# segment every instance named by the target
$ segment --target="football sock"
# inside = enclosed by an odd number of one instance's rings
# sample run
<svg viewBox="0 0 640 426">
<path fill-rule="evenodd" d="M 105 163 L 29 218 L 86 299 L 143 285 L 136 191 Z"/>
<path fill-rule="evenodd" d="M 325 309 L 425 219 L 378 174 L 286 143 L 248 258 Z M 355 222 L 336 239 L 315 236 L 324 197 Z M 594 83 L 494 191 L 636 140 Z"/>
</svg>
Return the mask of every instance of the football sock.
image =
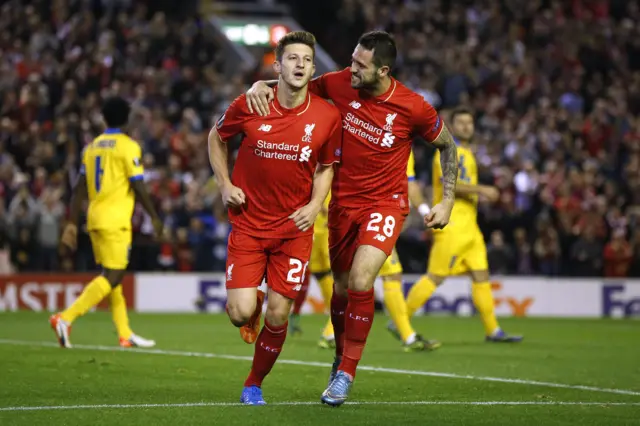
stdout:
<svg viewBox="0 0 640 426">
<path fill-rule="evenodd" d="M 122 283 L 114 288 L 109 295 L 109 299 L 112 315 L 112 319 L 115 325 L 120 338 L 128 340 L 133 333 L 129 325 L 129 320 L 127 312 L 126 303 L 123 293 Z"/>
<path fill-rule="evenodd" d="M 61 313 L 61 317 L 66 323 L 71 323 L 78 317 L 83 315 L 99 303 L 106 296 L 110 293 L 112 289 L 110 284 L 104 276 L 100 275 L 95 278 L 86 286 L 81 294 L 71 306 Z"/>
<path fill-rule="evenodd" d="M 322 335 L 323 339 L 331 340 L 335 338 L 334 330 L 331 318 L 329 318 L 323 330 Z"/>
<path fill-rule="evenodd" d="M 345 318 L 344 348 L 342 361 L 338 369 L 348 374 L 353 378 L 355 375 L 357 366 L 362 356 L 366 341 L 372 325 L 375 307 L 374 298 L 374 289 L 366 291 L 356 291 L 348 290 L 349 295 Z"/>
<path fill-rule="evenodd" d="M 399 333 L 403 342 L 408 343 L 411 337 L 415 335 L 415 330 L 412 328 L 407 311 L 407 305 L 401 287 L 402 285 L 400 281 L 394 280 L 388 280 L 383 283 L 384 295 L 384 302 L 389 314 Z"/>
<path fill-rule="evenodd" d="M 301 286 L 301 288 L 297 295 L 296 299 L 294 301 L 292 313 L 295 315 L 299 315 L 302 307 L 305 301 L 308 292 L 309 284 L 309 275 L 307 274 L 305 279 Z"/>
<path fill-rule="evenodd" d="M 437 288 L 434 282 L 426 275 L 423 275 L 411 288 L 406 299 L 407 311 L 409 318 L 421 307 L 428 301 Z"/>
<path fill-rule="evenodd" d="M 330 308 L 333 291 L 333 277 L 331 273 L 327 273 L 327 274 L 321 277 L 318 281 L 319 286 L 324 300 L 325 306 Z M 330 340 L 334 338 L 334 331 L 332 323 L 330 317 L 325 327 L 322 334 L 323 337 Z"/>
<path fill-rule="evenodd" d="M 347 297 L 339 296 L 334 290 L 331 301 L 331 322 L 333 326 L 336 346 L 336 356 L 341 356 L 343 355 L 345 332 L 345 314 L 349 300 Z"/>
<path fill-rule="evenodd" d="M 492 335 L 499 327 L 495 314 L 495 306 L 490 282 L 472 283 L 472 297 L 474 304 L 480 315 L 483 323 L 486 335 L 488 336 Z"/>
<path fill-rule="evenodd" d="M 333 277 L 330 272 L 328 273 L 318 280 L 318 284 L 320 288 L 325 304 L 325 306 L 329 306 L 331 302 L 331 299 L 333 291 Z"/>
<path fill-rule="evenodd" d="M 256 386 L 261 387 L 263 379 L 268 375 L 276 361 L 281 351 L 286 338 L 288 323 L 278 326 L 272 326 L 265 318 L 265 323 L 258 337 L 255 345 L 253 361 L 251 370 L 244 384 L 245 387 L 252 386 Z"/>
</svg>

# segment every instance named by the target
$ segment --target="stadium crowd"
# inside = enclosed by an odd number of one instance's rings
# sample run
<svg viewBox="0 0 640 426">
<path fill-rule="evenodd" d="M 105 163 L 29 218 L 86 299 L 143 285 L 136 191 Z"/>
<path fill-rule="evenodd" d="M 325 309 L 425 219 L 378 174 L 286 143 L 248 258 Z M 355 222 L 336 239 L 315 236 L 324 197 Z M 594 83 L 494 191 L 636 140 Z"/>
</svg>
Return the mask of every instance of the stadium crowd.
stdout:
<svg viewBox="0 0 640 426">
<path fill-rule="evenodd" d="M 640 275 L 640 93 L 640 10 L 635 2 L 597 0 L 425 1 L 343 0 L 330 10 L 293 9 L 302 26 L 318 35 L 319 41 L 340 65 L 347 65 L 355 41 L 363 30 L 386 29 L 396 36 L 400 53 L 396 76 L 436 106 L 445 118 L 452 107 L 463 106 L 475 111 L 477 131 L 475 141 L 482 183 L 496 185 L 502 193 L 499 203 L 481 206 L 480 223 L 487 240 L 491 269 L 495 273 L 622 277 Z M 131 256 L 132 270 L 223 270 L 229 225 L 205 153 L 205 140 L 211 124 L 235 96 L 245 91 L 256 74 L 251 72 L 228 79 L 222 74 L 223 57 L 220 43 L 208 33 L 199 18 L 166 14 L 153 8 L 154 2 L 116 1 L 4 1 L 0 15 L 0 272 L 44 270 L 85 270 L 94 268 L 88 235 L 81 234 L 77 255 L 71 259 L 58 253 L 58 241 L 82 147 L 102 130 L 99 114 L 100 99 L 108 93 L 126 96 L 135 107 L 130 134 L 142 144 L 147 181 L 168 226 L 167 239 L 158 243 L 151 238 L 151 225 L 140 208 L 134 215 L 135 236 Z M 398 245 L 401 258 L 407 272 L 424 271 L 429 235 L 414 216 Z M 432 151 L 423 144 L 415 143 L 418 176 L 428 193 Z M 319 17 L 341 22 L 323 30 Z"/>
</svg>

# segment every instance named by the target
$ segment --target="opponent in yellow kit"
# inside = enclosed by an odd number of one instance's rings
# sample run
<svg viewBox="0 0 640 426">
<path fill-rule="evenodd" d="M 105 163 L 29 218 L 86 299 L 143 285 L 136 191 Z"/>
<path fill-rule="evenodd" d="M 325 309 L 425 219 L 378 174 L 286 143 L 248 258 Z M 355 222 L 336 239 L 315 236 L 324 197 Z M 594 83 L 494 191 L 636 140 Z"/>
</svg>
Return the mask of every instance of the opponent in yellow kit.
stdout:
<svg viewBox="0 0 640 426">
<path fill-rule="evenodd" d="M 489 277 L 487 255 L 484 239 L 477 222 L 477 205 L 479 196 L 493 202 L 500 198 L 497 188 L 478 184 L 477 164 L 470 146 L 474 131 L 473 115 L 468 110 L 455 110 L 451 116 L 451 129 L 458 142 L 459 175 L 456 190 L 456 197 L 449 223 L 443 230 L 433 230 L 433 242 L 428 263 L 427 274 L 414 284 L 407 298 L 407 304 L 409 316 L 426 303 L 436 289 L 448 276 L 464 274 L 469 274 L 472 279 L 472 298 L 483 322 L 487 341 L 516 342 L 522 340 L 522 336 L 509 336 L 500 329 L 494 311 L 494 302 Z M 433 204 L 439 203 L 442 198 L 442 171 L 440 165 L 439 152 L 436 152 L 433 162 Z"/>
<path fill-rule="evenodd" d="M 391 317 L 388 329 L 403 342 L 404 351 L 412 351 L 433 350 L 441 345 L 438 341 L 426 340 L 416 333 L 411 325 L 402 288 L 402 267 L 395 248 L 380 270 L 379 275 L 383 279 L 384 299 L 384 304 Z M 311 259 L 309 268 L 319 282 L 326 306 L 330 306 L 333 286 L 329 257 L 328 240 L 327 210 L 330 198 L 330 194 L 325 201 L 323 211 L 319 214 L 314 226 L 314 240 Z M 412 151 L 407 166 L 407 176 L 409 184 L 409 198 L 412 205 L 419 206 L 418 209 L 423 216 L 429 212 L 427 205 L 421 202 L 421 190 L 415 179 L 415 159 Z M 319 346 L 326 348 L 334 347 L 334 331 L 330 318 L 323 331 Z"/>
<path fill-rule="evenodd" d="M 113 319 L 117 329 L 121 347 L 137 346 L 150 347 L 156 343 L 136 335 L 130 329 L 121 283 L 127 268 L 132 237 L 131 220 L 137 195 L 151 217 L 157 237 L 162 234 L 162 225 L 147 191 L 143 179 L 144 171 L 141 162 L 141 150 L 138 144 L 122 132 L 121 128 L 127 124 L 131 106 L 124 100 L 118 97 L 107 99 L 103 105 L 102 114 L 108 128 L 83 150 L 79 180 L 74 187 L 69 222 L 65 227 L 62 237 L 62 243 L 67 249 L 75 250 L 79 217 L 84 199 L 88 197 L 87 225 L 96 262 L 103 267 L 103 272 L 89 283 L 75 302 L 65 311 L 50 318 L 50 323 L 62 347 L 71 348 L 69 335 L 73 321 L 98 304 L 104 297 L 109 296 Z"/>
</svg>

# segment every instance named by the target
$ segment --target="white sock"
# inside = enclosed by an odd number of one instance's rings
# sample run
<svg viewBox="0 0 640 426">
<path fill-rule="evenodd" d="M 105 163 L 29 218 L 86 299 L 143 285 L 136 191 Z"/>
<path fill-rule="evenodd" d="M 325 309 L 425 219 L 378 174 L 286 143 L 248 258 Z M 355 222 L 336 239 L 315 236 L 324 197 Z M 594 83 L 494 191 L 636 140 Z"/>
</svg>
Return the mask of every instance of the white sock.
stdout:
<svg viewBox="0 0 640 426">
<path fill-rule="evenodd" d="M 406 345 L 410 345 L 414 343 L 416 341 L 417 335 L 415 332 L 409 336 L 405 342 Z"/>
</svg>

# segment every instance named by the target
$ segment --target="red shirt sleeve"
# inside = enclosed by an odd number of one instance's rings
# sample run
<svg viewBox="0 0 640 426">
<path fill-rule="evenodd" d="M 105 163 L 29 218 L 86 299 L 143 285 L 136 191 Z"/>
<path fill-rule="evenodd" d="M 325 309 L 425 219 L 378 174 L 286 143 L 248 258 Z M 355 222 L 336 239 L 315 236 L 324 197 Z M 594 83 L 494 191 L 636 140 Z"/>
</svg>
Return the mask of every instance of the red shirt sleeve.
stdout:
<svg viewBox="0 0 640 426">
<path fill-rule="evenodd" d="M 341 160 L 342 136 L 341 117 L 338 111 L 336 109 L 334 116 L 334 124 L 328 139 L 320 150 L 318 162 L 323 165 L 330 165 L 334 163 L 339 163 Z"/>
<path fill-rule="evenodd" d="M 328 96 L 326 86 L 326 81 L 328 73 L 325 73 L 318 77 L 311 80 L 308 85 L 310 92 L 327 100 Z"/>
<path fill-rule="evenodd" d="M 225 141 L 237 134 L 243 132 L 243 124 L 250 114 L 248 110 L 245 95 L 243 94 L 235 99 L 230 105 L 222 116 L 218 120 L 215 126 L 222 140 Z"/>
<path fill-rule="evenodd" d="M 316 95 L 325 99 L 331 99 L 328 89 L 329 86 L 339 80 L 343 80 L 351 77 L 347 77 L 347 75 L 350 76 L 350 72 L 348 68 L 338 71 L 329 72 L 325 73 L 318 77 L 313 79 L 309 83 L 309 88 L 310 92 Z"/>
<path fill-rule="evenodd" d="M 435 109 L 428 103 L 421 98 L 420 97 L 413 110 L 413 128 L 414 134 L 420 136 L 430 143 L 436 140 L 440 134 L 444 126 L 443 120 L 440 117 Z"/>
</svg>

